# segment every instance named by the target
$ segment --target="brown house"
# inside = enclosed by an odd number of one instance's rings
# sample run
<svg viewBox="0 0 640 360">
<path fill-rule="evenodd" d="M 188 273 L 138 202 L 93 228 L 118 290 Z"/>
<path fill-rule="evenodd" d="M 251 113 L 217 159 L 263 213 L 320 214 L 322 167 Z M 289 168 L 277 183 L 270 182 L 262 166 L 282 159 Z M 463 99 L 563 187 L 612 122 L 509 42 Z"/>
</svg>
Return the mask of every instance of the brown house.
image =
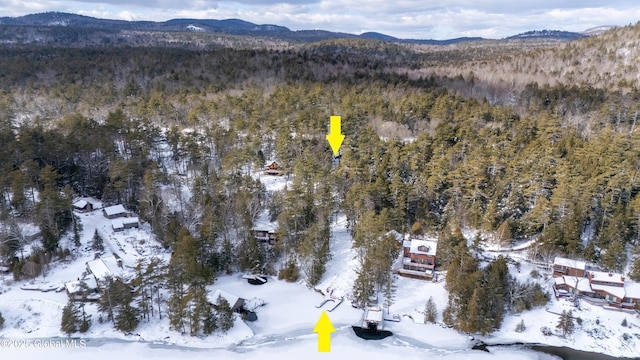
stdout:
<svg viewBox="0 0 640 360">
<path fill-rule="evenodd" d="M 404 276 L 425 279 L 433 279 L 435 274 L 437 242 L 433 241 L 412 239 L 412 240 L 403 242 L 403 251 L 402 268 L 398 270 L 399 274 Z"/>
<path fill-rule="evenodd" d="M 93 211 L 93 204 L 90 202 L 82 199 L 76 201 L 72 204 L 74 212 L 75 211 L 81 213 L 85 213 Z"/>
<path fill-rule="evenodd" d="M 560 257 L 556 257 L 554 260 L 553 269 L 553 277 L 567 276 L 584 277 L 587 275 L 586 268 L 586 262 L 584 261 L 577 260 Z"/>
<path fill-rule="evenodd" d="M 588 277 L 592 290 L 600 297 L 615 303 L 621 303 L 625 297 L 624 280 L 626 279 L 620 274 L 610 273 L 594 271 L 590 271 Z"/>
<path fill-rule="evenodd" d="M 255 229 L 255 227 L 252 231 L 254 236 L 258 241 L 263 242 L 267 242 L 271 245 L 275 245 L 277 241 L 277 235 L 275 230 L 271 229 Z"/>
<path fill-rule="evenodd" d="M 635 287 L 630 283 L 627 288 L 631 289 L 631 298 L 627 295 L 624 281 L 624 277 L 620 274 L 593 271 L 589 271 L 587 277 L 567 276 L 556 277 L 554 287 L 555 287 L 557 296 L 565 296 L 570 294 L 602 299 L 607 300 L 611 306 L 620 306 L 623 302 L 628 303 L 634 303 Z"/>
<path fill-rule="evenodd" d="M 556 296 L 567 296 L 572 295 L 583 296 L 596 297 L 596 295 L 591 288 L 589 281 L 589 279 L 583 277 L 567 276 L 563 276 L 554 278 L 554 287 L 556 292 Z"/>
<path fill-rule="evenodd" d="M 272 161 L 271 163 L 265 166 L 264 173 L 266 175 L 279 176 L 283 175 L 284 171 L 280 165 L 277 161 Z"/>
</svg>

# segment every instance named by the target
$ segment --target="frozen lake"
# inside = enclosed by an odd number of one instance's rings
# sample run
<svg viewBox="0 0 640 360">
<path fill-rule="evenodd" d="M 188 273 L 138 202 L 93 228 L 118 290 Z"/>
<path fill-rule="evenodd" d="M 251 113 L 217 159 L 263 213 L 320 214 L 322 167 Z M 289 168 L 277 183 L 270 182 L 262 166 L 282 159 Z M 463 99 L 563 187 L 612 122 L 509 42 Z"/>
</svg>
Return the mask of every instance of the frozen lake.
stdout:
<svg viewBox="0 0 640 360">
<path fill-rule="evenodd" d="M 505 347 L 493 347 L 490 352 L 474 350 L 450 350 L 434 348 L 410 339 L 400 339 L 395 336 L 381 341 L 368 341 L 357 338 L 350 327 L 342 327 L 332 334 L 331 353 L 317 353 L 317 334 L 295 334 L 266 338 L 256 342 L 248 341 L 239 345 L 232 345 L 225 348 L 194 348 L 157 342 L 133 342 L 117 339 L 89 339 L 84 346 L 79 340 L 75 346 L 67 346 L 66 338 L 43 339 L 40 343 L 36 342 L 32 343 L 29 348 L 17 348 L 13 346 L 2 350 L 3 357 L 26 360 L 47 358 L 58 359 L 107 360 L 120 359 L 178 359 L 187 357 L 191 360 L 208 359 L 277 360 L 288 359 L 369 359 L 374 360 L 405 359 L 409 360 L 433 357 L 444 360 L 451 359 L 479 360 L 486 359 L 533 360 L 558 359 L 560 358 L 531 350 Z"/>
</svg>

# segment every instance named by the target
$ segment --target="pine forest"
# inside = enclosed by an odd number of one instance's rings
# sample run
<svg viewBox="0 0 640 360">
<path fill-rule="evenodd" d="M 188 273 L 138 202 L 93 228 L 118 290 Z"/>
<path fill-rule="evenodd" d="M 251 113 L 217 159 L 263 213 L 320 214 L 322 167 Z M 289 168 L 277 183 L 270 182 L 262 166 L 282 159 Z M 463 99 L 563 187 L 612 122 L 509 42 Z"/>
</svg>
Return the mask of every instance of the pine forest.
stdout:
<svg viewBox="0 0 640 360">
<path fill-rule="evenodd" d="M 446 270 L 447 309 L 425 308 L 425 320 L 442 310 L 444 321 L 463 331 L 487 334 L 500 327 L 504 313 L 521 311 L 546 303 L 546 293 L 535 283 L 519 283 L 509 275 L 505 258 L 481 268 L 474 247 L 462 236 L 466 229 L 478 230 L 479 241 L 505 246 L 527 239 L 537 239 L 535 260 L 548 263 L 557 255 L 582 259 L 640 281 L 640 155 L 638 53 L 614 51 L 637 40 L 640 24 L 611 30 L 600 36 L 559 43 L 487 42 L 433 46 L 350 39 L 301 44 L 242 43 L 234 47 L 181 45 L 61 46 L 54 44 L 0 47 L 0 220 L 6 225 L 0 235 L 0 264 L 6 265 L 16 281 L 38 277 L 49 264 L 74 256 L 75 246 L 64 241 L 82 232 L 71 204 L 77 197 L 94 197 L 106 205 L 122 204 L 150 226 L 156 240 L 172 253 L 169 262 L 139 261 L 132 281 L 107 278 L 99 302 L 100 316 L 88 316 L 79 302 L 69 302 L 63 313 L 63 331 L 69 334 L 87 329 L 92 322 L 110 321 L 119 330 L 129 333 L 148 318 L 167 317 L 173 329 L 195 335 L 226 331 L 232 326 L 230 304 L 222 297 L 216 304 L 207 303 L 205 287 L 224 274 L 245 273 L 267 274 L 313 287 L 321 281 L 331 254 L 332 222 L 343 213 L 361 266 L 353 288 L 353 301 L 363 306 L 377 292 L 392 298 L 391 267 L 402 248 L 389 233 L 430 234 L 438 239 L 438 270 Z M 286 188 L 270 192 L 254 175 L 270 160 L 278 160 L 288 181 Z M 258 241 L 252 231 L 261 213 L 278 223 L 276 244 Z M 331 115 L 341 116 L 345 140 L 336 158 L 326 140 Z M 42 230 L 42 243 L 29 254 L 16 222 L 32 222 Z M 92 250 L 101 251 L 104 241 L 96 230 Z"/>
</svg>

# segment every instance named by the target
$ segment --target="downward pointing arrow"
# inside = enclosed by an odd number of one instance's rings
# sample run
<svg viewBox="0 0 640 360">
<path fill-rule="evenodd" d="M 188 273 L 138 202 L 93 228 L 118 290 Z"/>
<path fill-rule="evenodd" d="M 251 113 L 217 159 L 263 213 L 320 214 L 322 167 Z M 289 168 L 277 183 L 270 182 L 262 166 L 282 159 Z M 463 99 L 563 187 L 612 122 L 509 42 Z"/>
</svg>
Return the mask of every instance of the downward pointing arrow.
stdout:
<svg viewBox="0 0 640 360">
<path fill-rule="evenodd" d="M 330 333 L 335 331 L 335 330 L 326 312 L 327 311 L 323 311 L 320 317 L 313 330 L 314 333 L 318 333 L 318 352 L 330 352 Z"/>
<path fill-rule="evenodd" d="M 330 129 L 329 134 L 325 136 L 330 145 L 335 156 L 337 156 L 342 143 L 345 137 L 341 132 L 341 116 L 330 116 Z"/>
</svg>

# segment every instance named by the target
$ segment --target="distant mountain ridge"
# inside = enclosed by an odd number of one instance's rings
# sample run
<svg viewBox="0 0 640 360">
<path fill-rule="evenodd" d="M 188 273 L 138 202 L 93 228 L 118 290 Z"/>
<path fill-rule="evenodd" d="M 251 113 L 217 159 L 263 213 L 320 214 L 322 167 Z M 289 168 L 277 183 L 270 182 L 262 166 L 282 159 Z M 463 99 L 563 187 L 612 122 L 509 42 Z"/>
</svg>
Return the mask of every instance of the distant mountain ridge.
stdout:
<svg viewBox="0 0 640 360">
<path fill-rule="evenodd" d="M 593 27 L 581 32 L 581 34 L 588 36 L 592 36 L 599 35 L 607 31 L 618 27 L 614 25 L 600 25 L 602 26 Z"/>
<path fill-rule="evenodd" d="M 508 37 L 505 39 L 527 39 L 534 38 L 538 39 L 542 38 L 547 39 L 553 39 L 569 41 L 589 36 L 582 33 L 571 32 L 567 31 L 555 30 L 535 30 L 529 31 Z"/>
<path fill-rule="evenodd" d="M 262 25 L 258 25 L 238 19 L 227 19 L 223 20 L 205 19 L 172 19 L 164 22 L 144 21 L 134 21 L 103 19 L 74 14 L 57 12 L 46 12 L 48 13 L 33 14 L 17 17 L 0 17 L 0 24 L 5 25 L 44 26 L 56 26 L 85 27 L 103 29 L 138 30 L 177 31 L 186 31 L 189 26 L 199 27 L 210 32 L 237 33 L 266 32 L 290 32 L 291 30 L 286 27 L 268 24 Z"/>
<path fill-rule="evenodd" d="M 130 30 L 141 31 L 217 33 L 233 35 L 243 35 L 276 38 L 289 41 L 300 42 L 310 42 L 334 39 L 357 38 L 378 40 L 387 42 L 400 43 L 438 45 L 446 45 L 458 43 L 485 40 L 480 37 L 465 37 L 443 40 L 419 39 L 402 39 L 376 32 L 367 32 L 359 35 L 321 30 L 303 30 L 293 31 L 286 27 L 272 24 L 256 24 L 239 19 L 226 19 L 222 20 L 208 19 L 191 19 L 187 18 L 173 19 L 164 22 L 146 21 L 131 21 L 95 18 L 89 16 L 59 12 L 46 12 L 16 17 L 0 17 L 0 26 L 20 26 L 69 27 L 115 31 Z M 536 30 L 512 36 L 505 39 L 547 39 L 569 41 L 590 35 L 585 34 L 554 30 Z M 599 27 L 594 29 L 600 30 L 607 27 Z"/>
</svg>

